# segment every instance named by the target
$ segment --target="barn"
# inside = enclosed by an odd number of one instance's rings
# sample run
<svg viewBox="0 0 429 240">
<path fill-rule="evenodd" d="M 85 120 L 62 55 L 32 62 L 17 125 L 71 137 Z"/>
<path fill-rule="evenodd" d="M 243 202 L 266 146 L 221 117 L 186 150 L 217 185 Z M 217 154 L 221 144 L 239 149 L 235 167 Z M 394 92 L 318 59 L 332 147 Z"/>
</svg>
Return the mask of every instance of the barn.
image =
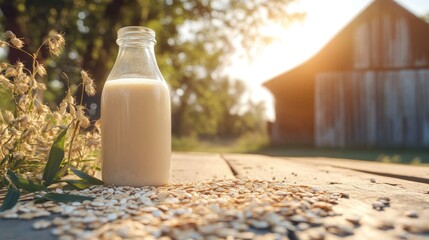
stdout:
<svg viewBox="0 0 429 240">
<path fill-rule="evenodd" d="M 276 121 L 268 126 L 273 144 L 302 145 L 321 147 L 429 147 L 429 24 L 413 14 L 392 0 L 375 0 L 344 28 L 320 51 L 310 59 L 297 67 L 268 81 L 264 85 L 274 95 L 275 103 Z"/>
</svg>

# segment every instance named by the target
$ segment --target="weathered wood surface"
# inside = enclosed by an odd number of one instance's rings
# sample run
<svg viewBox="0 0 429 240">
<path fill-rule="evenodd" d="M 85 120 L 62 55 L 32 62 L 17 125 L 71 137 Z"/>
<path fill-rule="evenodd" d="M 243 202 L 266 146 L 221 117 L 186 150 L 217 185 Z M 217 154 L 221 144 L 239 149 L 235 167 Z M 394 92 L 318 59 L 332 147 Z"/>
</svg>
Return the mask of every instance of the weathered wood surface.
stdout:
<svg viewBox="0 0 429 240">
<path fill-rule="evenodd" d="M 395 164 L 379 162 L 364 161 L 333 158 L 318 157 L 316 158 L 299 158 L 299 163 L 307 163 L 313 165 L 331 166 L 341 168 L 364 172 L 373 174 L 378 175 L 397 178 L 407 180 L 429 184 L 429 167 L 424 167 L 411 165 Z"/>
<path fill-rule="evenodd" d="M 356 215 L 362 217 L 362 226 L 356 229 L 354 235 L 343 239 L 388 239 L 396 234 L 394 229 L 385 231 L 375 230 L 372 226 L 377 224 L 381 221 L 410 222 L 417 224 L 429 224 L 429 185 L 422 183 L 350 170 L 343 167 L 380 170 L 383 165 L 383 172 L 392 172 L 399 175 L 402 168 L 406 172 L 415 172 L 420 178 L 429 179 L 426 173 L 427 167 L 399 166 L 389 164 L 377 165 L 367 164 L 344 159 L 342 162 L 330 159 L 296 158 L 277 158 L 258 155 L 228 154 L 224 155 L 195 153 L 178 153 L 172 155 L 172 183 L 187 183 L 197 181 L 209 181 L 213 179 L 226 179 L 238 177 L 244 177 L 252 179 L 283 180 L 288 184 L 309 185 L 324 190 L 346 193 L 350 195 L 350 199 L 344 199 L 335 207 L 337 211 L 346 215 Z M 0 239 L 54 239 L 49 230 L 35 231 L 31 229 L 31 224 L 35 221 L 11 220 L 2 220 L 0 222 Z M 373 210 L 371 204 L 380 197 L 390 197 L 392 202 L 390 207 L 381 212 Z M 405 218 L 404 212 L 413 209 L 419 213 L 419 218 L 415 219 Z M 424 239 L 429 237 L 425 235 L 409 235 L 410 239 Z M 331 221 L 338 221 L 340 217 L 331 217 Z M 337 239 L 332 234 L 326 239 Z M 370 180 L 375 179 L 375 184 Z M 299 238 L 301 233 L 297 233 Z"/>
<path fill-rule="evenodd" d="M 354 235 L 350 239 L 388 239 L 395 235 L 395 230 L 382 231 L 380 230 L 375 230 L 373 226 L 385 222 L 397 223 L 400 222 L 412 222 L 420 224 L 429 224 L 429 185 L 421 183 L 394 178 L 359 172 L 347 169 L 326 165 L 316 164 L 312 159 L 296 158 L 289 158 L 283 159 L 257 155 L 240 155 L 228 154 L 223 156 L 234 170 L 236 174 L 253 179 L 278 180 L 283 180 L 288 183 L 300 185 L 308 185 L 316 187 L 320 189 L 335 192 L 342 192 L 350 194 L 350 199 L 343 200 L 335 207 L 339 212 L 345 215 L 353 214 L 361 217 L 363 222 L 362 227 L 358 228 Z M 380 197 L 389 197 L 392 202 L 391 207 L 381 212 L 372 209 L 372 204 Z M 416 210 L 420 215 L 419 219 L 409 219 L 403 214 L 410 210 Z M 345 164 L 354 162 L 351 160 L 344 160 Z M 411 238 L 418 239 L 422 236 L 411 236 Z M 429 170 L 429 168 L 422 167 L 421 169 Z M 375 180 L 375 183 L 371 182 L 371 178 Z M 429 236 L 423 236 L 422 238 L 428 238 Z M 335 217 L 331 220 L 336 221 Z"/>
<path fill-rule="evenodd" d="M 199 153 L 174 153 L 172 156 L 172 172 L 171 183 L 185 183 L 210 179 L 226 179 L 235 178 L 229 167 L 227 163 L 221 158 L 219 154 Z"/>
<path fill-rule="evenodd" d="M 429 147 L 429 69 L 404 69 L 399 70 L 378 71 L 374 70 L 339 72 L 323 72 L 316 75 L 315 80 L 315 145 L 322 147 L 369 146 L 396 147 L 400 146 L 419 147 Z"/>
<path fill-rule="evenodd" d="M 417 51 L 412 47 L 417 39 L 413 39 L 412 32 L 416 30 L 416 26 L 415 19 L 410 17 L 403 13 L 399 16 L 392 11 L 387 14 L 379 11 L 376 12 L 378 19 L 368 18 L 358 23 L 353 30 L 353 65 L 354 69 L 362 69 L 375 68 L 379 69 L 386 68 L 401 68 L 410 66 L 415 67 L 420 67 L 427 64 L 427 60 L 418 58 L 415 53 Z"/>
<path fill-rule="evenodd" d="M 396 208 L 403 210 L 407 209 L 411 206 L 415 206 L 417 210 L 429 209 L 429 185 L 421 183 L 394 178 L 381 176 L 325 165 L 317 165 L 312 163 L 310 159 L 292 158 L 283 159 L 258 155 L 237 155 L 229 154 L 223 156 L 237 173 L 238 175 L 252 179 L 279 180 L 284 180 L 288 183 L 314 186 L 324 190 L 342 192 L 348 193 L 355 198 L 366 203 L 372 203 L 376 198 L 385 196 L 389 197 L 393 196 L 397 200 Z M 371 182 L 371 178 L 375 180 L 375 183 Z"/>
</svg>

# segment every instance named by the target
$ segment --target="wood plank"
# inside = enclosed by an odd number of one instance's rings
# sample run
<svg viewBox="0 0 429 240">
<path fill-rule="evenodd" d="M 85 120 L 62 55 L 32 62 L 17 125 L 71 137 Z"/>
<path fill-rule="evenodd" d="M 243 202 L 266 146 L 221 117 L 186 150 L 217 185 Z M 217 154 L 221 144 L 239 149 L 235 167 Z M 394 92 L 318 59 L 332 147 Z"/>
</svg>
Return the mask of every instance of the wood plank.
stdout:
<svg viewBox="0 0 429 240">
<path fill-rule="evenodd" d="M 379 162 L 373 162 L 356 160 L 333 158 L 329 158 L 319 157 L 317 158 L 297 158 L 297 161 L 301 162 L 305 162 L 310 164 L 321 165 L 325 165 L 360 171 L 369 173 L 377 175 L 381 175 L 394 177 L 402 179 L 407 180 L 425 183 L 429 183 L 429 167 L 425 166 L 419 166 L 396 164 L 385 163 Z"/>
<path fill-rule="evenodd" d="M 374 80 L 376 76 L 374 72 L 367 72 L 365 75 L 365 84 L 364 91 L 366 94 L 366 104 L 367 108 L 366 109 L 366 113 L 368 117 L 367 135 L 368 137 L 366 145 L 372 146 L 376 144 L 376 129 L 377 131 L 376 123 L 377 119 L 376 115 L 377 115 L 376 92 L 376 85 Z"/>
<path fill-rule="evenodd" d="M 172 153 L 171 158 L 171 177 L 170 181 L 173 183 L 186 183 L 198 181 L 208 181 L 214 179 L 227 179 L 234 178 L 234 176 L 225 160 L 221 158 L 220 154 L 204 153 Z M 97 172 L 96 176 L 101 179 L 101 172 Z"/>
<path fill-rule="evenodd" d="M 239 175 L 256 179 L 275 180 L 284 180 L 293 184 L 304 184 L 312 186 L 316 186 L 329 191 L 351 191 L 358 197 L 367 202 L 373 201 L 375 199 L 369 199 L 368 196 L 379 197 L 384 194 L 397 196 L 400 200 L 404 200 L 403 204 L 406 206 L 411 204 L 422 203 L 420 207 L 424 206 L 429 207 L 429 195 L 426 194 L 429 189 L 427 184 L 364 173 L 342 168 L 337 168 L 333 166 L 319 164 L 315 164 L 310 158 L 288 158 L 284 159 L 259 155 L 233 154 L 222 155 Z M 371 177 L 377 180 L 375 184 L 370 181 Z M 397 204 L 402 204 L 399 200 Z"/>
<path fill-rule="evenodd" d="M 235 178 L 231 170 L 225 160 L 221 158 L 220 154 L 200 153 L 172 153 L 172 170 L 171 183 L 186 183 L 198 181 L 208 181 L 214 179 L 228 179 Z"/>
<path fill-rule="evenodd" d="M 416 224 L 429 224 L 429 204 L 428 185 L 399 179 L 358 172 L 351 170 L 325 165 L 319 165 L 315 164 L 310 161 L 304 162 L 297 158 L 282 159 L 258 155 L 250 155 L 228 154 L 223 156 L 237 173 L 239 175 L 254 179 L 277 180 L 283 180 L 287 183 L 301 185 L 309 185 L 323 190 L 348 193 L 350 195 L 350 199 L 341 200 L 335 208 L 338 212 L 344 215 L 348 215 L 353 214 L 361 217 L 363 225 L 357 229 L 352 239 L 384 239 L 393 238 L 396 234 L 394 230 L 382 231 L 376 229 L 376 225 L 382 222 L 392 222 L 397 230 L 403 222 L 412 222 Z M 390 197 L 392 206 L 381 212 L 372 209 L 372 204 L 380 197 Z M 419 219 L 409 219 L 403 214 L 409 210 L 416 210 L 419 214 Z M 374 183 L 369 180 L 374 178 L 376 182 Z M 412 236 L 415 237 L 421 237 L 421 235 Z"/>
</svg>

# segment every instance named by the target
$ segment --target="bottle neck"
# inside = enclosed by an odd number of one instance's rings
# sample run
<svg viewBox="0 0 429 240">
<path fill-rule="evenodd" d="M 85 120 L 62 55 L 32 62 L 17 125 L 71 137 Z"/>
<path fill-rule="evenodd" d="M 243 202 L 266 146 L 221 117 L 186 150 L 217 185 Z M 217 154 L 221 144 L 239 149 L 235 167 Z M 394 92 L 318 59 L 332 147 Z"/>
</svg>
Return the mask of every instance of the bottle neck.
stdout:
<svg viewBox="0 0 429 240">
<path fill-rule="evenodd" d="M 154 46 L 156 42 L 155 37 L 155 32 L 148 28 L 135 26 L 121 28 L 118 32 L 118 38 L 116 42 L 119 46 L 119 53 L 113 68 L 107 80 L 126 78 L 144 78 L 158 80 L 164 80 L 157 64 L 154 52 Z"/>
<path fill-rule="evenodd" d="M 154 44 L 131 44 L 125 43 L 120 46 L 117 58 L 111 73 L 110 74 L 108 80 L 112 79 L 129 78 L 139 78 L 156 79 L 163 80 L 163 78 L 158 67 L 155 56 L 154 51 Z"/>
<path fill-rule="evenodd" d="M 152 43 L 134 43 L 124 42 L 119 46 L 119 50 L 117 60 L 121 58 L 132 58 L 139 57 L 143 59 L 149 58 L 155 60 L 154 48 L 154 44 Z"/>
</svg>

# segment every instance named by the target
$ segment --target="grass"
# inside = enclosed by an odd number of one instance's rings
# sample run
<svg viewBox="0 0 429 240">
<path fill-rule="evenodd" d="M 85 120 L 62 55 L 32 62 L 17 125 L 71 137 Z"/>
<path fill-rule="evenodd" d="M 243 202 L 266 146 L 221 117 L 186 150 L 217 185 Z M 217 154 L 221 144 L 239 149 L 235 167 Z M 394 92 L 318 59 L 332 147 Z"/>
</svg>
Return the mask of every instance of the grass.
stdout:
<svg viewBox="0 0 429 240">
<path fill-rule="evenodd" d="M 429 151 L 421 149 L 332 149 L 307 148 L 301 147 L 274 147 L 269 145 L 269 137 L 263 134 L 254 133 L 243 136 L 237 139 L 212 138 L 200 139 L 195 137 L 177 138 L 173 138 L 173 151 L 184 152 L 192 151 L 197 152 L 228 153 L 252 153 L 259 154 L 282 157 L 317 157 L 340 158 L 356 160 L 373 161 L 390 163 L 394 163 L 418 165 L 429 165 Z"/>
<path fill-rule="evenodd" d="M 243 153 L 256 152 L 268 146 L 269 142 L 268 136 L 264 134 L 254 133 L 249 133 L 237 139 L 225 138 L 207 138 L 199 139 L 195 137 L 175 138 L 173 137 L 172 141 L 172 145 L 173 151 L 183 152 L 188 151 L 206 152 L 223 153 Z"/>
</svg>

